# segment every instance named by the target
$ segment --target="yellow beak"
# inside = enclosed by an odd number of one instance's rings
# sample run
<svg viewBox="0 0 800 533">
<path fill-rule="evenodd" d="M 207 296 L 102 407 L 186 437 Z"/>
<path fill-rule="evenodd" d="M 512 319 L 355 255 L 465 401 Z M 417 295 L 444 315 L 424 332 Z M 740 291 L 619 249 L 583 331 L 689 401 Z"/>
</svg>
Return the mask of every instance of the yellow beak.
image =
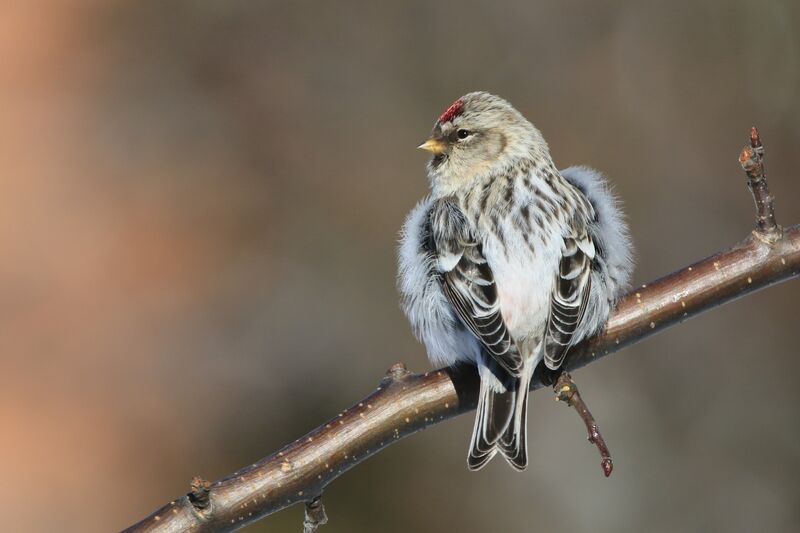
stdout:
<svg viewBox="0 0 800 533">
<path fill-rule="evenodd" d="M 431 138 L 417 147 L 419 148 L 428 151 L 436 155 L 439 155 L 445 152 L 445 144 L 439 140 Z"/>
</svg>

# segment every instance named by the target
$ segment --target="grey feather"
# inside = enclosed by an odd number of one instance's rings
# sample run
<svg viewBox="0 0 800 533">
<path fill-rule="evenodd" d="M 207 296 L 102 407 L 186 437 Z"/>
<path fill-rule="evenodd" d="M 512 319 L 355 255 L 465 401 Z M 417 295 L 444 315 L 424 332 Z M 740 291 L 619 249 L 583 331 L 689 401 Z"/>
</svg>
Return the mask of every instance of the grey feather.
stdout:
<svg viewBox="0 0 800 533">
<path fill-rule="evenodd" d="M 460 361 L 476 364 L 481 348 L 476 338 L 462 326 L 452 306 L 445 295 L 437 276 L 436 259 L 433 252 L 429 218 L 433 200 L 429 197 L 419 202 L 407 217 L 402 230 L 398 252 L 398 287 L 401 294 L 401 305 L 411 324 L 414 334 L 427 348 L 429 358 L 436 365 L 450 366 Z"/>
<path fill-rule="evenodd" d="M 561 171 L 561 175 L 570 183 L 582 192 L 593 206 L 595 213 L 595 219 L 589 223 L 589 235 L 599 250 L 597 260 L 598 272 L 606 279 L 605 288 L 616 300 L 628 286 L 634 268 L 633 247 L 628 226 L 624 218 L 621 202 L 614 194 L 606 178 L 598 171 L 586 166 L 573 166 Z"/>
<path fill-rule="evenodd" d="M 439 259 L 437 263 L 440 282 L 449 301 L 461 321 L 479 340 L 489 355 L 508 372 L 514 376 L 518 375 L 522 366 L 522 360 L 504 323 L 500 310 L 493 273 L 481 250 L 482 246 L 475 236 L 461 210 L 451 202 L 443 199 L 432 204 L 430 215 L 434 258 L 447 257 L 446 261 Z M 459 260 L 454 264 L 453 257 Z"/>
<path fill-rule="evenodd" d="M 613 193 L 607 180 L 600 172 L 585 166 L 574 166 L 561 171 L 562 176 L 588 199 L 594 211 L 594 219 L 589 221 L 587 228 L 588 235 L 596 250 L 591 269 L 591 289 L 581 323 L 572 337 L 572 346 L 604 326 L 610 312 L 618 299 L 629 285 L 634 266 L 633 255 L 633 247 L 628 226 L 621 208 L 621 203 Z"/>
</svg>

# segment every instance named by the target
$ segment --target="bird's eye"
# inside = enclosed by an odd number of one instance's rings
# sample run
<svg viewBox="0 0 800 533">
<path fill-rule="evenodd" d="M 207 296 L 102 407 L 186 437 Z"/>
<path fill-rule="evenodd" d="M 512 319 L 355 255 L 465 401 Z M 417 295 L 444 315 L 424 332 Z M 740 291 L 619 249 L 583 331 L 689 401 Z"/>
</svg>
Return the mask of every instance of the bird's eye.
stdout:
<svg viewBox="0 0 800 533">
<path fill-rule="evenodd" d="M 472 133 L 465 129 L 459 129 L 457 132 L 457 138 L 460 139 L 464 139 L 468 137 L 468 136 Z"/>
</svg>

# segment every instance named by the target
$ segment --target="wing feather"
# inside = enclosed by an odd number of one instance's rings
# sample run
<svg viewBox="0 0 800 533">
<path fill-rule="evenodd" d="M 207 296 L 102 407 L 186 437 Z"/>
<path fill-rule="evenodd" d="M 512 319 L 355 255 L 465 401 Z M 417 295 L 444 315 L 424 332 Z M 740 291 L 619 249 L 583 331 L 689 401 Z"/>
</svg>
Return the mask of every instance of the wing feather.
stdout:
<svg viewBox="0 0 800 533">
<path fill-rule="evenodd" d="M 500 310 L 493 273 L 483 253 L 481 244 L 475 237 L 461 211 L 450 202 L 440 201 L 431 212 L 431 224 L 435 246 L 439 258 L 437 262 L 443 291 L 461 321 L 479 340 L 495 361 L 513 376 L 518 376 L 522 368 L 522 359 L 505 325 Z"/>
<path fill-rule="evenodd" d="M 561 366 L 568 351 L 572 344 L 577 330 L 583 317 L 591 290 L 591 267 L 595 252 L 595 247 L 587 232 L 583 231 L 565 238 L 557 279 L 553 290 L 545 340 L 544 362 L 549 369 L 556 370 Z"/>
</svg>

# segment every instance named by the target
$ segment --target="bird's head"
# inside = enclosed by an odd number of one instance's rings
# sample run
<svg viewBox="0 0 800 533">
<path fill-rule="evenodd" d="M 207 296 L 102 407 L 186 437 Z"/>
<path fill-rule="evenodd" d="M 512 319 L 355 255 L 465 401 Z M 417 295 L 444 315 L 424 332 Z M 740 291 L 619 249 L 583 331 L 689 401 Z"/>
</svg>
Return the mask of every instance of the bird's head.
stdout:
<svg viewBox="0 0 800 533">
<path fill-rule="evenodd" d="M 539 131 L 504 99 L 485 92 L 473 92 L 461 97 L 446 109 L 435 123 L 429 139 L 418 147 L 433 154 L 428 166 L 428 172 L 435 196 L 445 196 L 468 188 L 477 179 L 489 173 L 501 173 L 526 160 L 549 156 L 547 146 Z"/>
</svg>

